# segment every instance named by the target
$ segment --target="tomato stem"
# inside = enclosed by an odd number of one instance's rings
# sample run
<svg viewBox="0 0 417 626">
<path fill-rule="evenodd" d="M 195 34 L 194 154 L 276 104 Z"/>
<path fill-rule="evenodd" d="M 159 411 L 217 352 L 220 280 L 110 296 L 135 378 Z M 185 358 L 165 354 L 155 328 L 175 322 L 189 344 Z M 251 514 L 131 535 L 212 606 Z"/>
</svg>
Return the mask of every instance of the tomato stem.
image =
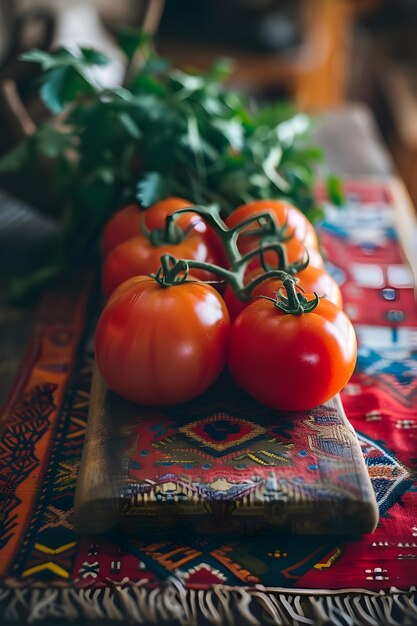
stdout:
<svg viewBox="0 0 417 626">
<path fill-rule="evenodd" d="M 230 266 L 234 271 L 239 271 L 242 266 L 246 267 L 249 260 L 257 256 L 261 256 L 261 263 L 265 270 L 279 269 L 294 275 L 306 267 L 309 262 L 309 255 L 305 248 L 306 256 L 289 265 L 285 246 L 282 244 L 294 236 L 294 231 L 287 237 L 288 226 L 287 222 L 280 228 L 273 215 L 267 210 L 244 220 L 233 228 L 229 228 L 221 217 L 218 208 L 213 205 L 208 207 L 200 206 L 191 206 L 180 209 L 166 218 L 166 231 L 181 213 L 194 212 L 201 216 L 214 230 L 224 246 Z M 242 256 L 237 245 L 239 236 L 246 235 L 245 229 L 256 222 L 261 227 L 254 231 L 250 231 L 252 235 L 259 235 L 262 242 L 260 246 Z M 278 267 L 266 266 L 264 255 L 268 250 L 277 253 Z"/>
<path fill-rule="evenodd" d="M 183 260 L 178 260 L 170 254 L 161 255 L 161 266 L 155 274 L 150 274 L 151 277 L 155 279 L 161 287 L 170 287 L 176 285 L 182 284 L 187 281 L 189 273 L 188 263 Z"/>
<path fill-rule="evenodd" d="M 278 225 L 273 214 L 267 214 L 271 215 L 273 224 L 263 219 L 264 213 L 252 217 L 258 222 L 259 228 L 255 230 L 247 230 L 241 233 L 241 237 L 251 237 L 255 236 L 260 238 L 265 243 L 285 242 L 291 240 L 295 233 L 295 229 L 288 232 L 289 227 L 287 221 L 281 226 Z"/>
<path fill-rule="evenodd" d="M 283 287 L 286 293 L 286 297 L 278 291 L 274 305 L 285 313 L 296 315 L 300 315 L 303 313 L 311 312 L 318 306 L 320 299 L 319 295 L 315 292 L 314 293 L 315 298 L 309 301 L 302 293 L 296 291 L 296 285 L 293 278 L 283 280 Z"/>
<path fill-rule="evenodd" d="M 282 281 L 287 295 L 277 294 L 277 298 L 273 301 L 277 307 L 286 312 L 297 315 L 314 309 L 319 302 L 317 294 L 315 300 L 309 301 L 301 294 L 296 291 L 297 279 L 293 276 L 306 267 L 309 261 L 309 256 L 307 250 L 301 259 L 290 265 L 285 248 L 282 242 L 288 229 L 287 223 L 280 229 L 269 211 L 248 218 L 233 228 L 229 228 L 220 216 L 218 209 L 214 207 L 191 206 L 179 210 L 166 217 L 164 233 L 175 235 L 174 227 L 178 227 L 175 221 L 180 214 L 190 212 L 197 213 L 211 226 L 221 240 L 225 248 L 231 268 L 230 270 L 210 263 L 187 259 L 177 260 L 174 256 L 168 254 L 161 256 L 161 267 L 156 274 L 150 274 L 161 286 L 168 287 L 184 283 L 193 269 L 201 269 L 215 274 L 228 283 L 239 298 L 244 301 L 250 300 L 252 290 L 263 281 L 274 278 Z M 261 246 L 243 255 L 239 251 L 237 243 L 239 235 L 249 226 L 257 222 L 261 228 L 256 231 L 250 231 L 257 234 L 261 231 L 281 237 L 281 241 L 262 242 Z M 247 285 L 243 284 L 248 262 L 256 256 L 260 256 L 262 266 L 265 271 L 262 275 L 258 276 Z M 265 253 L 273 250 L 277 256 L 277 268 L 273 267 L 266 262 Z"/>
<path fill-rule="evenodd" d="M 177 285 L 187 281 L 191 269 L 201 269 L 206 270 L 215 274 L 229 283 L 232 288 L 239 296 L 242 300 L 246 300 L 250 299 L 251 290 L 260 282 L 269 278 L 277 278 L 282 281 L 289 280 L 295 284 L 296 280 L 289 274 L 281 270 L 272 270 L 263 275 L 258 277 L 248 285 L 244 286 L 244 265 L 237 271 L 229 270 L 210 263 L 202 262 L 191 259 L 184 259 L 178 260 L 170 254 L 161 255 L 161 267 L 156 274 L 150 274 L 161 286 L 166 287 Z"/>
<path fill-rule="evenodd" d="M 189 233 L 190 229 L 183 231 L 178 224 L 171 220 L 170 221 L 166 219 L 163 227 L 151 230 L 146 226 L 145 221 L 144 214 L 141 215 L 141 233 L 151 242 L 154 247 L 158 247 L 167 244 L 175 245 L 180 243 Z"/>
</svg>

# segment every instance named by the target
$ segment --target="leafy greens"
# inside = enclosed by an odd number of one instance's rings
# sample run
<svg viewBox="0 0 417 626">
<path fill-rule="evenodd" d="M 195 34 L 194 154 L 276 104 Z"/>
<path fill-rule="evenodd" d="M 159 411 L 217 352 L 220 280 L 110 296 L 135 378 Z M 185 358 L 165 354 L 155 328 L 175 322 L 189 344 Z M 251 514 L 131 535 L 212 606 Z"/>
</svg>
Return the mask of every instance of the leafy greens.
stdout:
<svg viewBox="0 0 417 626">
<path fill-rule="evenodd" d="M 320 151 L 308 144 L 309 118 L 286 104 L 257 108 L 248 99 L 224 86 L 231 69 L 230 62 L 222 60 L 207 73 L 189 73 L 170 67 L 169 63 L 155 54 L 150 36 L 127 31 L 119 36 L 119 44 L 130 61 L 140 52 L 143 58 L 143 65 L 133 76 L 128 71 L 128 85 L 111 89 L 100 88 L 94 76 L 93 66 L 106 64 L 108 60 L 101 52 L 81 47 L 77 52 L 61 49 L 51 52 L 32 50 L 21 57 L 26 61 L 41 65 L 40 98 L 52 114 L 60 114 L 59 123 L 53 118 L 39 127 L 35 133 L 0 161 L 0 173 L 30 167 L 40 157 L 50 160 L 54 186 L 65 209 L 61 239 L 51 253 L 48 267 L 43 267 L 15 285 L 15 293 L 19 295 L 43 282 L 66 271 L 93 250 L 104 223 L 112 212 L 129 201 L 138 201 L 144 208 L 168 195 L 178 195 L 200 204 L 217 203 L 226 215 L 241 203 L 257 198 L 285 197 L 302 210 L 313 222 L 322 216 L 314 196 L 315 163 L 322 157 Z M 337 183 L 332 179 L 330 188 L 339 194 Z"/>
</svg>

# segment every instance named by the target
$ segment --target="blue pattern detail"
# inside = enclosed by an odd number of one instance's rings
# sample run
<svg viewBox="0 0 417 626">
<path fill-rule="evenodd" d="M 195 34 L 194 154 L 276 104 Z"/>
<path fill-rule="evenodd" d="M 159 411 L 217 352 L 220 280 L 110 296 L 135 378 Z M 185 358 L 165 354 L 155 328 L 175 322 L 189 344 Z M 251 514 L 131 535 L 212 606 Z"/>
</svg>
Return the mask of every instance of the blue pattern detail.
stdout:
<svg viewBox="0 0 417 626">
<path fill-rule="evenodd" d="M 369 467 L 376 467 L 380 466 L 385 470 L 390 467 L 392 475 L 387 475 L 386 471 L 381 473 L 384 475 L 371 477 L 371 481 L 375 494 L 381 517 L 385 514 L 392 506 L 398 502 L 403 494 L 410 489 L 414 482 L 410 477 L 409 472 L 392 453 L 387 450 L 381 443 L 369 438 L 356 430 L 357 435 L 362 447 L 366 465 Z"/>
<path fill-rule="evenodd" d="M 396 359 L 394 353 L 390 356 L 386 355 L 384 356 L 374 350 L 361 346 L 358 351 L 358 357 L 357 366 L 359 370 L 364 372 L 369 375 L 376 376 L 380 374 L 388 374 L 393 376 L 401 384 L 409 384 L 413 378 L 417 377 L 417 353 L 414 353 L 407 357 L 400 360 Z"/>
</svg>

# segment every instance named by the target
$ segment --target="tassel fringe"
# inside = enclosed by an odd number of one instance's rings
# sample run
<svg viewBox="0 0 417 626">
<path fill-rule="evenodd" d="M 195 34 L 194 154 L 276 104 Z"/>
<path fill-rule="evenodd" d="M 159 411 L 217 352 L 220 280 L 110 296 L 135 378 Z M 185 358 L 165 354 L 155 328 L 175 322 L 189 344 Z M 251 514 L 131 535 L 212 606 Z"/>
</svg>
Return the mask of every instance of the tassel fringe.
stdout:
<svg viewBox="0 0 417 626">
<path fill-rule="evenodd" d="M 242 588 L 219 585 L 207 590 L 187 589 L 176 581 L 171 581 L 159 588 L 149 589 L 126 580 L 104 588 L 38 587 L 25 588 L 24 583 L 13 581 L 7 586 L 0 587 L 0 614 L 6 623 L 20 621 L 31 624 L 48 619 L 63 622 L 82 618 L 153 624 L 177 624 L 181 626 L 196 626 L 202 623 L 215 626 L 239 625 L 260 626 L 271 624 L 275 626 L 412 626 L 417 624 L 417 595 L 415 586 L 406 591 L 393 588 L 385 592 L 374 592 L 358 589 L 346 589 L 341 591 L 276 589 L 259 586 Z"/>
</svg>

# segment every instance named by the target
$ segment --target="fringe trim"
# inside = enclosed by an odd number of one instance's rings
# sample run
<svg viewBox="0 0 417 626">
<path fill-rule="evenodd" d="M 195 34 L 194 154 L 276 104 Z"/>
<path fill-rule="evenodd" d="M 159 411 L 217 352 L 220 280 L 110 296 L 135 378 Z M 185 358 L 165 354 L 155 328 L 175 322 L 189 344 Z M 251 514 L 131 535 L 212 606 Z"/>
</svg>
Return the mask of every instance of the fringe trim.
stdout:
<svg viewBox="0 0 417 626">
<path fill-rule="evenodd" d="M 182 626 L 196 626 L 202 622 L 216 626 L 238 625 L 262 626 L 269 623 L 278 626 L 412 626 L 417 624 L 417 599 L 416 588 L 412 587 L 407 591 L 392 588 L 388 591 L 374 592 L 358 589 L 330 590 L 290 590 L 282 588 L 214 586 L 210 589 L 186 589 L 177 581 L 171 580 L 159 588 L 151 589 L 126 581 L 103 588 L 40 587 L 28 588 L 18 584 L 0 587 L 0 612 L 6 623 L 23 620 L 27 623 L 35 623 L 46 619 L 71 620 L 82 618 L 153 624 L 178 624 Z"/>
</svg>

